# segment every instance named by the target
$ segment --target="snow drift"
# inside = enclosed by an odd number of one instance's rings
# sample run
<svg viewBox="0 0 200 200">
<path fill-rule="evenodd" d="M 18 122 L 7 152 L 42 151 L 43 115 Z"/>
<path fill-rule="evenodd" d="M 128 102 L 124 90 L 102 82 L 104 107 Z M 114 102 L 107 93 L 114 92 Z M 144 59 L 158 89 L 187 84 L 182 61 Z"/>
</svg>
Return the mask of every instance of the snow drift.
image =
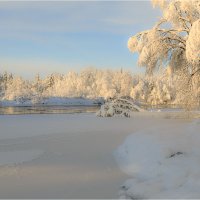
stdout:
<svg viewBox="0 0 200 200">
<path fill-rule="evenodd" d="M 199 132 L 200 128 L 200 120 L 196 120 L 188 126 L 183 125 L 179 128 L 173 129 L 169 127 L 167 130 L 162 127 L 148 129 L 130 135 L 120 147 L 116 150 L 115 155 L 117 161 L 124 172 L 133 177 L 133 179 L 128 180 L 121 186 L 120 197 L 129 199 L 146 198 L 185 198 L 200 198 L 200 193 L 199 189 L 200 185 L 200 172 L 199 168 L 200 164 L 200 151 L 199 147 L 200 141 L 200 136 Z"/>
</svg>

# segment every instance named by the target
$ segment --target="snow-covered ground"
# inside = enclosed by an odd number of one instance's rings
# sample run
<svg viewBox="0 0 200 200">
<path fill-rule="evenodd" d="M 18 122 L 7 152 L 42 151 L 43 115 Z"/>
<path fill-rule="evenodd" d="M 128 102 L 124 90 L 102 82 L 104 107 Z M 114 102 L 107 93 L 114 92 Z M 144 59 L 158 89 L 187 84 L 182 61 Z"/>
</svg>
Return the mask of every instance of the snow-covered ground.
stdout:
<svg viewBox="0 0 200 200">
<path fill-rule="evenodd" d="M 85 114 L 63 115 L 59 114 L 49 115 L 0 115 L 0 198 L 102 198 L 119 198 L 118 193 L 121 185 L 128 179 L 133 178 L 122 186 L 120 191 L 122 197 L 128 196 L 129 192 L 133 192 L 135 197 L 174 197 L 173 194 L 180 194 L 185 198 L 194 192 L 198 195 L 199 176 L 198 167 L 200 163 L 198 149 L 198 145 L 200 137 L 198 136 L 199 124 L 198 120 L 185 119 L 183 118 L 169 117 L 170 114 L 161 116 L 159 112 L 150 112 L 138 113 L 129 118 L 118 117 L 108 118 L 100 118 L 95 116 L 95 114 Z M 134 134 L 129 136 L 130 132 Z M 125 143 L 122 144 L 126 137 Z M 186 192 L 190 190 L 190 194 Z"/>
<path fill-rule="evenodd" d="M 133 178 L 127 180 L 121 187 L 120 194 L 121 198 L 135 199 L 140 198 L 145 198 L 174 199 L 178 198 L 180 199 L 193 198 L 200 199 L 200 193 L 199 189 L 200 185 L 200 151 L 199 147 L 200 143 L 200 121 L 199 119 L 188 121 L 181 121 L 184 123 L 176 123 L 177 120 L 174 120 L 174 123 L 170 123 L 171 120 L 166 119 L 165 123 L 153 123 L 150 127 L 144 121 L 144 127 L 126 138 L 123 144 L 116 150 L 115 155 L 121 169 Z"/>
</svg>

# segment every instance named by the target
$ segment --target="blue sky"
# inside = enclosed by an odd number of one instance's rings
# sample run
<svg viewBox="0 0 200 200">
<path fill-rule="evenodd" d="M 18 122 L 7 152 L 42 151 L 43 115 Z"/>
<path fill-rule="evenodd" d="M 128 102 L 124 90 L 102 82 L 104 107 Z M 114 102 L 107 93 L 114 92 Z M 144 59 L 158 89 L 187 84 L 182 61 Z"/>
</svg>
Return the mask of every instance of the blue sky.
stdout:
<svg viewBox="0 0 200 200">
<path fill-rule="evenodd" d="M 139 74 L 142 70 L 137 65 L 137 56 L 130 53 L 127 48 L 127 41 L 130 36 L 140 31 L 151 28 L 160 16 L 160 11 L 153 9 L 150 1 L 64 1 L 60 2 L 56 1 L 47 2 L 35 1 L 30 2 L 24 1 L 19 2 L 11 1 L 0 2 L 0 71 L 9 71 L 27 78 L 32 78 L 34 74 L 38 73 L 45 75 L 55 72 L 64 73 L 72 69 L 78 71 L 83 68 L 91 66 L 104 69 L 106 68 L 113 69 L 118 69 L 123 68 Z"/>
</svg>

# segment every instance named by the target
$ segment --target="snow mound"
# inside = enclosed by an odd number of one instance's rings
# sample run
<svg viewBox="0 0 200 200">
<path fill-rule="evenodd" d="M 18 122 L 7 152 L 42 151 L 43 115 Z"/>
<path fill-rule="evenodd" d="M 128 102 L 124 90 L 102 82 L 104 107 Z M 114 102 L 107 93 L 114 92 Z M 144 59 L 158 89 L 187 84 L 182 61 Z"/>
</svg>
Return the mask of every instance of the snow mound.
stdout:
<svg viewBox="0 0 200 200">
<path fill-rule="evenodd" d="M 100 117 L 106 117 L 119 116 L 130 117 L 132 112 L 140 112 L 145 111 L 145 110 L 136 105 L 133 100 L 129 98 L 130 99 L 122 98 L 116 98 L 112 99 L 110 98 L 105 104 L 101 106 L 101 108 L 97 113 L 96 115 Z"/>
<path fill-rule="evenodd" d="M 199 191 L 200 183 L 200 150 L 199 146 L 200 142 L 200 136 L 199 132 L 200 128 L 200 120 L 196 120 L 190 124 L 189 128 L 181 127 L 180 129 L 172 130 L 163 130 L 163 128 L 159 128 L 133 134 L 127 138 L 123 144 L 116 150 L 115 155 L 117 161 L 120 167 L 124 172 L 133 177 L 133 179 L 129 179 L 121 186 L 120 195 L 121 198 L 129 199 L 146 198 L 154 199 L 155 198 L 179 198 L 183 199 L 190 198 L 200 198 L 200 189 Z"/>
</svg>

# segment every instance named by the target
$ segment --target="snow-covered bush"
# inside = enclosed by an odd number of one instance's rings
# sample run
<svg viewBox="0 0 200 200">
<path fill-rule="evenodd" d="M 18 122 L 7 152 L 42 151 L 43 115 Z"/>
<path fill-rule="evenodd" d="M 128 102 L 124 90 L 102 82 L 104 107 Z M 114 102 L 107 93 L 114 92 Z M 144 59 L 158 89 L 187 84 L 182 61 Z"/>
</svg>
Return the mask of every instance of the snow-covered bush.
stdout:
<svg viewBox="0 0 200 200">
<path fill-rule="evenodd" d="M 102 117 L 122 116 L 126 117 L 130 117 L 131 113 L 134 112 L 140 112 L 145 110 L 136 105 L 132 99 L 131 98 L 127 98 L 123 97 L 125 98 L 112 98 L 108 99 L 106 103 L 105 104 L 101 106 L 101 108 L 96 114 L 97 116 Z"/>
</svg>

